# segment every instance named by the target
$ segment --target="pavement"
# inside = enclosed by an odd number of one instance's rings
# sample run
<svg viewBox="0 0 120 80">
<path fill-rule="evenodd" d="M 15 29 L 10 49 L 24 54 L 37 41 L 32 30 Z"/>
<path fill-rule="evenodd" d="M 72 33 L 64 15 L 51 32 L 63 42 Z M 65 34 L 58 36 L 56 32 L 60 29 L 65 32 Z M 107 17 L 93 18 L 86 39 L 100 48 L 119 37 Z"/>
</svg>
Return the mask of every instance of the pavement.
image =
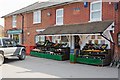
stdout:
<svg viewBox="0 0 120 80">
<path fill-rule="evenodd" d="M 83 64 L 75 63 L 77 64 L 71 64 L 68 59 L 68 61 L 58 61 L 47 59 L 35 57 L 29 56 L 28 55 L 26 59 L 21 61 L 16 58 L 7 60 L 7 62 L 1 66 L 0 67 L 1 68 L 3 69 L 1 70 L 0 71 L 1 73 L 2 71 L 2 78 L 118 78 L 118 69 L 116 68 L 107 66 L 103 67 L 94 66 Z"/>
</svg>

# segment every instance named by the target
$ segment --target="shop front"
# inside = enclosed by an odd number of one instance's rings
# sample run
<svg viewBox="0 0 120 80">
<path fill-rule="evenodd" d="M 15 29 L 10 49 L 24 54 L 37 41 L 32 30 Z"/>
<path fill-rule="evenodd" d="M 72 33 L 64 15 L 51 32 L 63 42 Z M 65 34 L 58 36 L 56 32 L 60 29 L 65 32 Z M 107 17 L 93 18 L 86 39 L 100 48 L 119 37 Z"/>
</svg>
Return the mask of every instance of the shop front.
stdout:
<svg viewBox="0 0 120 80">
<path fill-rule="evenodd" d="M 113 29 L 114 23 L 113 21 L 101 21 L 99 22 L 94 22 L 81 24 L 63 25 L 59 26 L 49 27 L 43 31 L 40 35 L 45 36 L 52 36 L 52 42 L 50 43 L 61 44 L 66 44 L 64 48 L 68 50 L 61 50 L 64 51 L 64 54 L 68 54 L 71 63 L 77 63 L 75 62 L 81 63 L 97 65 L 106 65 L 110 64 L 112 57 L 112 53 L 113 47 L 110 46 L 113 45 L 114 45 L 113 38 L 112 40 L 111 32 L 114 32 L 114 27 Z M 54 49 L 56 50 L 52 52 L 54 52 L 58 50 L 62 49 L 62 47 L 60 48 L 59 46 L 59 49 Z M 49 48 L 45 50 L 49 52 L 51 48 Z M 51 44 L 50 46 L 52 46 Z M 47 54 L 49 54 L 48 52 Z"/>
<path fill-rule="evenodd" d="M 8 30 L 7 33 L 9 37 L 9 38 L 13 39 L 18 43 L 16 44 L 21 44 L 21 41 L 22 37 L 21 39 L 22 30 L 20 29 L 16 29 L 12 30 Z"/>
</svg>

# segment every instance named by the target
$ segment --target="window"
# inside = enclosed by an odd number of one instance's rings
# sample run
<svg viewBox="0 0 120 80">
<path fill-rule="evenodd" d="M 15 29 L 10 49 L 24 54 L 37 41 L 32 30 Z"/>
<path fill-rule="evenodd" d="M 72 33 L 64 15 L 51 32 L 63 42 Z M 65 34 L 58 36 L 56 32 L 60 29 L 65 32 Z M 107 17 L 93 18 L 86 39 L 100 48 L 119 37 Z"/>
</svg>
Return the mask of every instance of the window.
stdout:
<svg viewBox="0 0 120 80">
<path fill-rule="evenodd" d="M 63 9 L 57 9 L 56 12 L 56 25 L 63 25 L 63 13 L 64 13 Z"/>
<path fill-rule="evenodd" d="M 11 38 L 15 41 L 16 41 L 17 44 L 21 44 L 21 42 L 20 35 L 18 34 L 13 34 L 13 38 Z"/>
<path fill-rule="evenodd" d="M 120 33 L 118 33 L 118 46 L 120 46 Z"/>
<path fill-rule="evenodd" d="M 16 15 L 12 17 L 12 25 L 14 29 L 16 26 L 16 21 L 17 23 L 16 16 Z"/>
<path fill-rule="evenodd" d="M 91 38 L 90 41 L 91 39 L 93 43 L 99 44 L 104 43 L 105 40 L 101 37 L 103 36 L 97 35 L 91 35 Z"/>
<path fill-rule="evenodd" d="M 98 1 L 91 2 L 90 9 L 90 21 L 101 21 L 102 19 L 102 1 L 100 0 L 96 0 Z"/>
<path fill-rule="evenodd" d="M 102 36 L 98 35 L 97 38 L 98 39 L 102 39 Z"/>
<path fill-rule="evenodd" d="M 35 39 L 36 44 L 38 42 L 44 42 L 45 40 L 45 36 L 36 36 Z"/>
<path fill-rule="evenodd" d="M 68 42 L 68 40 L 66 36 L 61 36 L 61 41 L 64 42 Z"/>
<path fill-rule="evenodd" d="M 2 45 L 1 40 L 0 38 L 0 47 Z"/>
<path fill-rule="evenodd" d="M 34 12 L 33 13 L 33 24 L 41 23 L 41 11 L 39 10 Z"/>
<path fill-rule="evenodd" d="M 105 44 L 105 40 L 101 40 L 101 44 Z"/>
<path fill-rule="evenodd" d="M 93 35 L 92 34 L 91 39 L 95 39 L 95 35 Z"/>
</svg>

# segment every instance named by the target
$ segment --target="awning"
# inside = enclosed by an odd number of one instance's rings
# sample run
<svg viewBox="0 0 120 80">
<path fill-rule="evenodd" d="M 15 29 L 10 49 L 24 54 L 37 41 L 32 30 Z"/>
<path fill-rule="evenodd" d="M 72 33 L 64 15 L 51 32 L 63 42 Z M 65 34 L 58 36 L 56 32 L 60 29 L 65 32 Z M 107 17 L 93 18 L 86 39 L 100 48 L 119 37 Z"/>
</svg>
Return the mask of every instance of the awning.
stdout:
<svg viewBox="0 0 120 80">
<path fill-rule="evenodd" d="M 38 35 L 53 35 L 68 34 L 100 34 L 104 32 L 113 22 L 114 21 L 99 21 L 97 22 L 91 22 L 79 24 L 64 25 L 55 26 L 46 28 L 41 34 Z"/>
</svg>

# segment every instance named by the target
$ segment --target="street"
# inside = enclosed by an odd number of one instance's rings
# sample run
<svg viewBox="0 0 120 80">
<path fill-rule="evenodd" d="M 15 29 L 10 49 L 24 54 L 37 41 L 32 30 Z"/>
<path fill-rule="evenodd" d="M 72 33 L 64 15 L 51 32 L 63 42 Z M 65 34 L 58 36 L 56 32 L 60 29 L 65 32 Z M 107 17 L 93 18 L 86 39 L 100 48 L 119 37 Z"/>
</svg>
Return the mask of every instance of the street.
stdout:
<svg viewBox="0 0 120 80">
<path fill-rule="evenodd" d="M 80 64 L 76 63 L 77 64 L 72 64 L 68 61 L 58 61 L 47 59 L 39 58 L 35 57 L 27 56 L 26 60 L 21 61 L 17 59 L 13 59 L 7 60 L 7 62 L 6 63 L 2 65 L 2 77 L 5 78 L 118 78 L 118 69 L 116 68 L 112 68 L 108 66 L 102 67 L 88 65 L 84 64 Z"/>
</svg>

